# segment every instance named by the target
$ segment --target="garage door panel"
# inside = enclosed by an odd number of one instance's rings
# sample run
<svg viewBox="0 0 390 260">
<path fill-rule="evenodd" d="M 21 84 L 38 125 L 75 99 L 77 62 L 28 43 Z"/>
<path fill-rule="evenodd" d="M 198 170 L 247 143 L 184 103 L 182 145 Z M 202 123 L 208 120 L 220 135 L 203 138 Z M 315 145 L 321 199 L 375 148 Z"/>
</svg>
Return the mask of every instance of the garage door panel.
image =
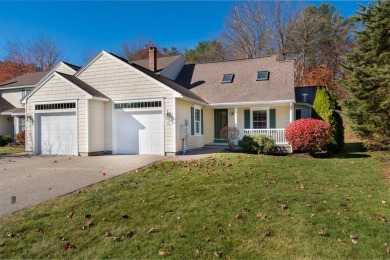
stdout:
<svg viewBox="0 0 390 260">
<path fill-rule="evenodd" d="M 38 127 L 39 127 L 38 134 L 39 132 L 40 153 L 50 155 L 77 155 L 77 135 L 76 112 L 67 112 L 65 113 L 41 114 Z"/>
<path fill-rule="evenodd" d="M 117 153 L 130 154 L 163 154 L 164 150 L 163 127 L 163 118 L 162 111 L 148 111 L 126 112 L 121 112 L 116 113 L 117 119 Z"/>
</svg>

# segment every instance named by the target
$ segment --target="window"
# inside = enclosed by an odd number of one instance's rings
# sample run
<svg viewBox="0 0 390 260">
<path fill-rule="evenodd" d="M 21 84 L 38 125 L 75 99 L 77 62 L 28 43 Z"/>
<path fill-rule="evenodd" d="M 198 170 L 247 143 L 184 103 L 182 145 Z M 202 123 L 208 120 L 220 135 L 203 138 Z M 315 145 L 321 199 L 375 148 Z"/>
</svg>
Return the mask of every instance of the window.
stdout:
<svg viewBox="0 0 390 260">
<path fill-rule="evenodd" d="M 295 112 L 295 120 L 298 120 L 302 118 L 302 110 L 300 109 L 296 109 Z"/>
<path fill-rule="evenodd" d="M 234 75 L 235 74 L 224 74 L 222 79 L 221 83 L 232 83 Z"/>
<path fill-rule="evenodd" d="M 19 117 L 18 120 L 18 130 L 19 132 L 24 131 L 25 131 L 25 117 Z"/>
<path fill-rule="evenodd" d="M 194 110 L 194 129 L 195 135 L 200 135 L 201 133 L 201 109 L 195 107 Z"/>
<path fill-rule="evenodd" d="M 256 80 L 258 81 L 269 80 L 269 71 L 258 71 L 257 75 L 257 79 Z"/>
<path fill-rule="evenodd" d="M 267 127 L 267 111 L 265 110 L 262 110 L 258 111 L 253 111 L 253 128 L 256 129 L 266 129 Z"/>
<path fill-rule="evenodd" d="M 114 109 L 131 109 L 148 108 L 157 108 L 162 106 L 162 105 L 161 101 L 149 101 L 147 102 L 138 102 L 120 103 L 114 104 Z"/>
<path fill-rule="evenodd" d="M 31 90 L 27 90 L 23 89 L 22 92 L 22 99 L 28 95 L 30 91 Z"/>
<path fill-rule="evenodd" d="M 72 102 L 73 103 L 59 103 L 45 104 L 41 104 L 35 105 L 35 110 L 58 110 L 71 109 L 75 109 L 76 107 L 76 103 Z"/>
</svg>

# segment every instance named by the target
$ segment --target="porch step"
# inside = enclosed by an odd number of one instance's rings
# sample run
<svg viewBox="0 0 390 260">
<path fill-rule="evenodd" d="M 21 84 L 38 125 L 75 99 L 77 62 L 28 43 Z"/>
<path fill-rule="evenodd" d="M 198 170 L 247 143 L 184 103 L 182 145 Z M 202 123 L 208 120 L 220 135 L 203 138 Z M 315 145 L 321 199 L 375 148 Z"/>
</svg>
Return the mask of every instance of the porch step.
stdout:
<svg viewBox="0 0 390 260">
<path fill-rule="evenodd" d="M 212 143 L 208 144 L 205 144 L 205 147 L 211 147 L 209 148 L 215 147 L 219 147 L 223 146 L 227 147 L 227 143 Z"/>
</svg>

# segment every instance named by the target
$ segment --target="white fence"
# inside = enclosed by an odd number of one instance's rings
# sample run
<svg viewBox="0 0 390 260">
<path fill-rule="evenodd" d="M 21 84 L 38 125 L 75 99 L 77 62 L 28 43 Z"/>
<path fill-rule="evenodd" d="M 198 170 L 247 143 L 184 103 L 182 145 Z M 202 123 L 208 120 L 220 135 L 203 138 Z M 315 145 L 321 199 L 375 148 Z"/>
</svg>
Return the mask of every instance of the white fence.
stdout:
<svg viewBox="0 0 390 260">
<path fill-rule="evenodd" d="M 285 138 L 285 129 L 281 128 L 277 129 L 240 129 L 240 140 L 243 136 L 248 135 L 256 136 L 263 135 L 264 135 L 275 140 L 276 144 L 288 144 L 287 140 Z"/>
</svg>

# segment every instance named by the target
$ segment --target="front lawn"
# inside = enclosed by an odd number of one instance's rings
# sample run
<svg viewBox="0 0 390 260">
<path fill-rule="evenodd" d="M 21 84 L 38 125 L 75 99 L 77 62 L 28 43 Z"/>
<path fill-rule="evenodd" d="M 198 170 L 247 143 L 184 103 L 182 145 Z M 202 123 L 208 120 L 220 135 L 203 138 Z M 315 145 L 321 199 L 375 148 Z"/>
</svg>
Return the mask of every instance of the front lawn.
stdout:
<svg viewBox="0 0 390 260">
<path fill-rule="evenodd" d="M 0 242 L 1 258 L 154 258 L 168 257 L 179 259 L 227 257 L 245 259 L 272 258 L 353 258 L 358 259 L 389 258 L 386 249 L 389 245 L 389 187 L 383 171 L 383 163 L 372 158 L 373 153 L 354 152 L 333 159 L 318 159 L 238 154 L 217 154 L 207 159 L 191 162 L 163 162 L 116 178 L 94 186 L 81 192 L 62 197 L 0 219 Z"/>
<path fill-rule="evenodd" d="M 0 155 L 11 154 L 24 152 L 24 147 L 22 146 L 3 146 L 5 147 L 0 147 Z"/>
</svg>

